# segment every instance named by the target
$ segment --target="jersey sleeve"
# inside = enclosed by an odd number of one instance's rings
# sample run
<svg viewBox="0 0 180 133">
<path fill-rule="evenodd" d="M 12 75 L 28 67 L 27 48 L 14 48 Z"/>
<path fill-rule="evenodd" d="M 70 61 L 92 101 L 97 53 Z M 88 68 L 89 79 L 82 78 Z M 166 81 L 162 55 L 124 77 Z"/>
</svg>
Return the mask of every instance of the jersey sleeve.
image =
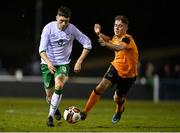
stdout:
<svg viewBox="0 0 180 133">
<path fill-rule="evenodd" d="M 122 42 L 126 43 L 128 49 L 131 48 L 132 48 L 132 46 L 130 42 L 131 42 L 131 37 L 130 36 L 126 36 L 122 38 Z"/>
<path fill-rule="evenodd" d="M 46 25 L 43 29 L 41 36 L 39 49 L 39 53 L 44 52 L 42 51 L 46 51 L 47 45 L 49 40 L 49 36 L 50 30 L 48 25 Z"/>
<path fill-rule="evenodd" d="M 77 28 L 73 25 L 72 26 L 74 27 L 72 27 L 75 39 L 81 44 L 83 45 L 83 48 L 90 49 L 92 49 L 92 44 L 90 38 L 83 33 Z"/>
<path fill-rule="evenodd" d="M 122 42 L 126 42 L 124 43 L 128 44 L 130 43 L 130 41 L 129 37 L 124 37 L 123 39 L 122 37 Z"/>
</svg>

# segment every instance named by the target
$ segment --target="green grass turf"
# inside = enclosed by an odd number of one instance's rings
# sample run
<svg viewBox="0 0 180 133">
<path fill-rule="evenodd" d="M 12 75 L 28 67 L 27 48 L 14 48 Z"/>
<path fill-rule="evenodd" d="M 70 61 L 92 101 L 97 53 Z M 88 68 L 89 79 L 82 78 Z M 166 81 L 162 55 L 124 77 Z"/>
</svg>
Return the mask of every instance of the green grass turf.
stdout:
<svg viewBox="0 0 180 133">
<path fill-rule="evenodd" d="M 122 118 L 120 122 L 116 124 L 111 124 L 111 118 L 114 112 L 114 105 L 113 100 L 109 100 L 101 99 L 94 107 L 88 115 L 87 119 L 84 121 L 80 121 L 74 124 L 69 124 L 63 119 L 59 122 L 55 120 L 55 127 L 47 127 L 46 122 L 48 111 L 48 106 L 45 99 L 15 98 L 0 98 L 0 132 L 41 132 L 91 132 L 95 131 L 102 132 L 155 132 L 153 131 L 160 132 L 180 132 L 180 102 L 168 101 L 161 102 L 155 105 L 152 101 L 137 101 L 127 100 L 125 112 L 123 113 Z M 68 106 L 74 105 L 82 109 L 86 101 L 82 99 L 69 99 L 63 98 L 60 108 L 61 112 L 63 112 L 65 108 L 70 107 Z"/>
</svg>

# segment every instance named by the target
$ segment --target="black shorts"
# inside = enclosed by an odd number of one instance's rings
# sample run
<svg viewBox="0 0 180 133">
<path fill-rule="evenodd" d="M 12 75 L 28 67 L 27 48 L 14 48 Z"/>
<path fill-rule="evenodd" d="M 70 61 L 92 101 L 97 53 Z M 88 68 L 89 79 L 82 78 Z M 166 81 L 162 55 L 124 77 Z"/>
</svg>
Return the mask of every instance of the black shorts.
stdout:
<svg viewBox="0 0 180 133">
<path fill-rule="evenodd" d="M 111 81 L 113 89 L 114 88 L 116 88 L 117 94 L 119 96 L 123 96 L 127 94 L 127 93 L 134 84 L 136 79 L 136 77 L 130 78 L 123 78 L 119 76 L 117 71 L 114 67 L 113 65 L 110 65 L 107 71 L 104 76 L 104 78 L 105 78 Z"/>
</svg>

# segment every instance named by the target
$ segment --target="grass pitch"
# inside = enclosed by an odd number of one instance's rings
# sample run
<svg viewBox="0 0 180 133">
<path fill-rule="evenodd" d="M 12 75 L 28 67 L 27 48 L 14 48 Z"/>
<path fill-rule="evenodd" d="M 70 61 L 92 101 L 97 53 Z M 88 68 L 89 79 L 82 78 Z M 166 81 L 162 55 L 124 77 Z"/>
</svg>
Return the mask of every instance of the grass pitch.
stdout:
<svg viewBox="0 0 180 133">
<path fill-rule="evenodd" d="M 47 127 L 46 122 L 48 111 L 48 106 L 45 99 L 15 98 L 0 98 L 0 132 L 92 132 L 96 131 L 101 132 L 155 132 L 153 131 L 160 132 L 180 132 L 180 102 L 169 101 L 169 102 L 166 101 L 155 104 L 150 101 L 137 101 L 127 100 L 125 112 L 123 113 L 122 118 L 120 122 L 116 124 L 111 124 L 111 118 L 114 112 L 114 105 L 113 100 L 109 100 L 101 99 L 94 107 L 88 115 L 87 119 L 84 121 L 80 121 L 74 124 L 68 124 L 62 117 L 61 121 L 55 121 L 55 127 Z M 69 99 L 63 98 L 59 108 L 63 114 L 64 109 L 68 107 L 73 105 L 78 107 L 82 109 L 84 105 L 86 100 L 80 99 Z"/>
</svg>

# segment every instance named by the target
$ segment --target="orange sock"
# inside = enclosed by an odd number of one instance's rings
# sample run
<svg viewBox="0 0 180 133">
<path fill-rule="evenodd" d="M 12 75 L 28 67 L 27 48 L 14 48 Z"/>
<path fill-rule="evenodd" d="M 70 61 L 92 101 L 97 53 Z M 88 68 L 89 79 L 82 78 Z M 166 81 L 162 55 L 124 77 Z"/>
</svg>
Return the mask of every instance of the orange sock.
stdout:
<svg viewBox="0 0 180 133">
<path fill-rule="evenodd" d="M 95 90 L 93 90 L 87 102 L 86 103 L 84 110 L 85 113 L 89 112 L 91 109 L 95 104 L 96 103 L 98 102 L 101 96 L 101 95 L 95 92 Z"/>
<path fill-rule="evenodd" d="M 124 97 L 123 101 L 119 103 L 116 102 L 115 104 L 116 108 L 116 110 L 114 111 L 119 112 L 124 112 L 125 102 L 126 104 L 126 98 Z"/>
</svg>

